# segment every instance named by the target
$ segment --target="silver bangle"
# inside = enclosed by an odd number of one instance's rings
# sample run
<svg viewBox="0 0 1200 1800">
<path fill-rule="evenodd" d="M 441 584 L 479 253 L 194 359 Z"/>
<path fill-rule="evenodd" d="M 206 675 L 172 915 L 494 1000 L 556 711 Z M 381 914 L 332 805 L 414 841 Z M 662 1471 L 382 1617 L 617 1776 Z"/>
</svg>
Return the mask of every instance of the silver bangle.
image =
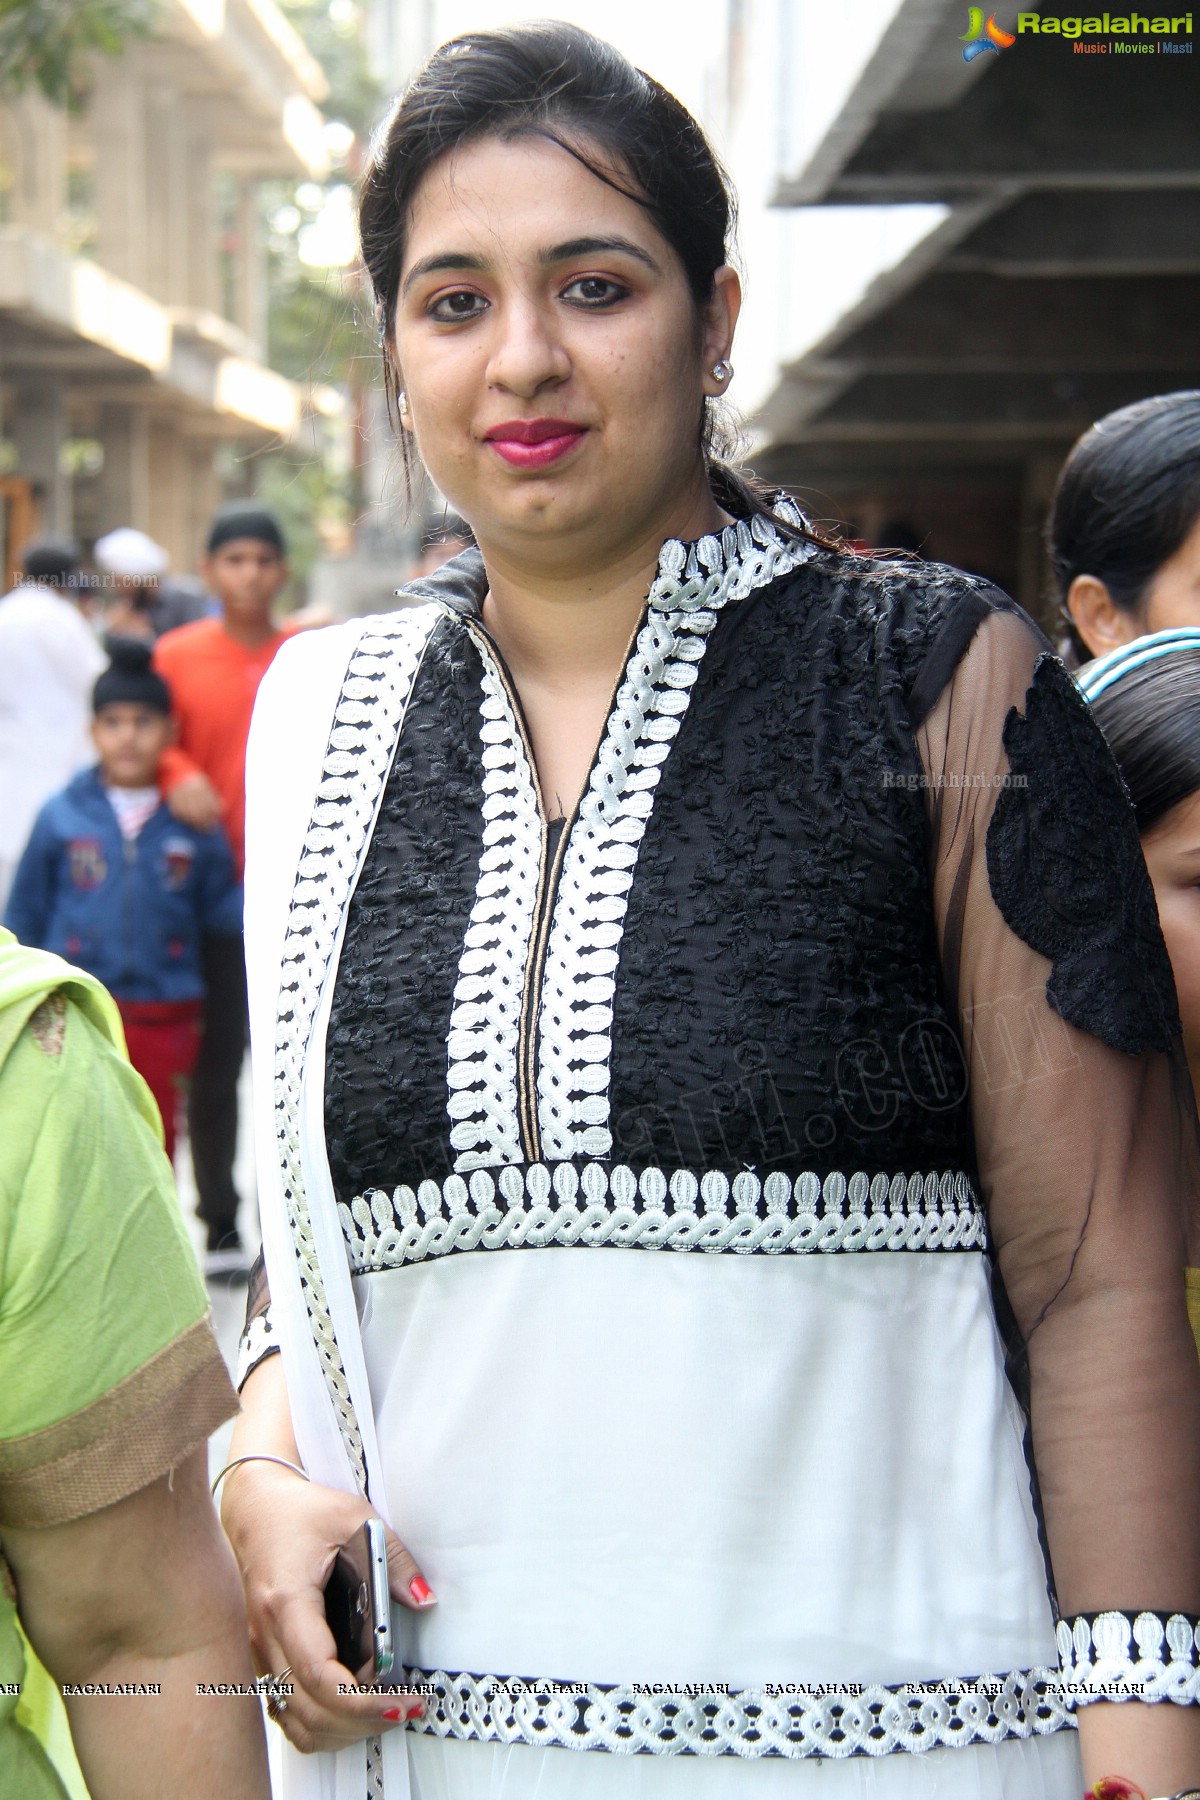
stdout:
<svg viewBox="0 0 1200 1800">
<path fill-rule="evenodd" d="M 248 1453 L 234 1458 L 223 1467 L 211 1484 L 210 1495 L 215 1498 L 218 1488 L 226 1475 L 239 1465 L 254 1461 L 261 1461 L 276 1464 L 294 1472 L 306 1481 L 311 1480 L 304 1469 L 284 1458 L 266 1453 Z"/>
</svg>

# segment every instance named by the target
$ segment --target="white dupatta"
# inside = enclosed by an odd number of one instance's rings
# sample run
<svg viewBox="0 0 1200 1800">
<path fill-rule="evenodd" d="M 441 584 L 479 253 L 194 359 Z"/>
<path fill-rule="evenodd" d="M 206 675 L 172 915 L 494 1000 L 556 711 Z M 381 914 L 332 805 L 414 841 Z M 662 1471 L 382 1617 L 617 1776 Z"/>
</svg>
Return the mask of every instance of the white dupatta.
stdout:
<svg viewBox="0 0 1200 1800">
<path fill-rule="evenodd" d="M 325 1036 L 348 903 L 366 853 L 416 673 L 440 612 L 427 605 L 298 635 L 279 652 L 260 689 L 248 745 L 245 931 L 253 1062 L 257 1174 L 266 1267 L 299 1456 L 312 1480 L 347 1492 L 368 1492 L 375 1509 L 390 1523 L 356 1307 L 323 1138 Z M 379 1742 L 303 1758 L 272 1730 L 272 1792 L 283 1800 L 409 1800 L 407 1738 L 398 1730 Z"/>
</svg>

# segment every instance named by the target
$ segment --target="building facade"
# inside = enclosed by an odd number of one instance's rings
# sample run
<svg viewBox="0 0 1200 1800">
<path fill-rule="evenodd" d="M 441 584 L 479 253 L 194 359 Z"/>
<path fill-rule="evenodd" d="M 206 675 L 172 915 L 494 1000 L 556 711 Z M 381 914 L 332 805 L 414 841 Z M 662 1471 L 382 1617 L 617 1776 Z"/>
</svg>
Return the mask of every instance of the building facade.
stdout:
<svg viewBox="0 0 1200 1800">
<path fill-rule="evenodd" d="M 752 406 L 759 468 L 872 544 L 915 540 L 928 555 L 989 575 L 1055 629 L 1041 534 L 1056 475 L 1070 444 L 1100 415 L 1144 396 L 1200 384 L 1200 137 L 1197 133 L 1193 14 L 1080 17 L 1077 7 L 995 15 L 948 0 L 863 0 L 850 11 L 813 0 L 750 0 L 756 67 L 774 72 L 769 125 L 733 117 L 732 166 L 749 131 L 769 140 L 771 236 L 777 304 L 759 311 L 758 359 L 762 368 Z"/>
<path fill-rule="evenodd" d="M 325 77 L 273 0 L 162 0 L 154 36 L 94 65 L 94 82 L 78 116 L 59 110 L 34 91 L 0 103 L 0 546 L 8 578 L 25 539 L 36 532 L 73 531 L 88 540 L 120 524 L 143 528 L 166 546 L 176 567 L 190 568 L 220 490 L 219 452 L 232 464 L 298 434 L 304 396 L 266 365 L 264 256 L 259 219 L 259 183 L 276 176 L 320 178 L 327 169 L 321 113 Z"/>
</svg>

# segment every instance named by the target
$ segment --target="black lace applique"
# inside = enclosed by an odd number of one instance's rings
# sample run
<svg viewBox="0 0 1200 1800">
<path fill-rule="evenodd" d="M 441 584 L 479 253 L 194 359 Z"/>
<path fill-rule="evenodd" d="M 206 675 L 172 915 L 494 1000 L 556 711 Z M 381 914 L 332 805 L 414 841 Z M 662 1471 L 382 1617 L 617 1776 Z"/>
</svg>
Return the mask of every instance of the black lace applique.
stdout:
<svg viewBox="0 0 1200 1800">
<path fill-rule="evenodd" d="M 1129 1055 L 1168 1048 L 1181 1030 L 1171 970 L 1131 808 L 1113 758 L 1087 706 L 1054 656 L 1042 655 L 1035 666 L 1023 717 L 1014 707 L 1006 718 L 1003 739 L 1013 777 L 997 799 L 985 846 L 992 896 L 1012 931 L 1053 965 L 1047 984 L 1047 999 L 1065 1020 Z"/>
</svg>

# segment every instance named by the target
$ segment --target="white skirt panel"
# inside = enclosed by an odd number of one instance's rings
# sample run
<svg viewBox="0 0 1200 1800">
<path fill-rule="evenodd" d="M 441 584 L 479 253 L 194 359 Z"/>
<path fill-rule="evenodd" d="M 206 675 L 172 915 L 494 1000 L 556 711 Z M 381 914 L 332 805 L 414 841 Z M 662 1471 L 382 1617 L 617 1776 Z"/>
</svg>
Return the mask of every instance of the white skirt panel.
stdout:
<svg viewBox="0 0 1200 1800">
<path fill-rule="evenodd" d="M 1005 1378 L 981 1254 L 888 1252 L 788 1257 L 549 1247 L 459 1254 L 355 1278 L 393 1526 L 409 1544 L 440 1600 L 427 1616 L 400 1611 L 402 1660 L 423 1669 L 596 1683 L 899 1683 L 958 1679 L 1058 1663 L 1016 1404 Z"/>
</svg>

